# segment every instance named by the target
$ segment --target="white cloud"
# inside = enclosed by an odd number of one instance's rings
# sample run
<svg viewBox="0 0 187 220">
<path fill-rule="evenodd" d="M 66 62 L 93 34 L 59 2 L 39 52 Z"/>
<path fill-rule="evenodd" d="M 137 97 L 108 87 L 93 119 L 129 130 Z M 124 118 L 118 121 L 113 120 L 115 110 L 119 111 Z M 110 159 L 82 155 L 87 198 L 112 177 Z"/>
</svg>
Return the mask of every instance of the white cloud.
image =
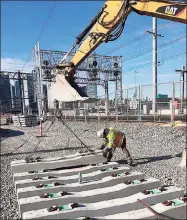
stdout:
<svg viewBox="0 0 187 220">
<path fill-rule="evenodd" d="M 26 61 L 25 61 L 21 59 L 7 58 L 1 58 L 1 70 L 4 71 L 17 71 L 22 69 L 24 64 L 25 64 Z M 27 62 L 23 70 L 25 72 L 30 72 L 32 71 L 34 67 L 34 63 L 32 61 L 28 61 L 30 62 Z"/>
</svg>

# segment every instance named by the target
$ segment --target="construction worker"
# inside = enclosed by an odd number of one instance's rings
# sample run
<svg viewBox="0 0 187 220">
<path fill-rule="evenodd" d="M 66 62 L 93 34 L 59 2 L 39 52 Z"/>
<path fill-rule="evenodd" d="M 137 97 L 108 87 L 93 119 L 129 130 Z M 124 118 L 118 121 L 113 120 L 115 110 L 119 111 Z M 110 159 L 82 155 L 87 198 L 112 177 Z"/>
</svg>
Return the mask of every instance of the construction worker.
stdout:
<svg viewBox="0 0 187 220">
<path fill-rule="evenodd" d="M 132 163 L 132 158 L 127 148 L 126 147 L 126 138 L 124 133 L 120 131 L 116 130 L 113 128 L 105 128 L 103 129 L 102 129 L 97 132 L 97 136 L 100 138 L 104 138 L 105 140 L 103 144 L 101 145 L 100 149 L 103 150 L 103 156 L 108 159 L 107 160 L 108 162 L 111 161 L 113 154 L 116 148 L 121 148 L 123 152 L 124 153 L 125 153 L 127 157 L 128 163 L 131 167 Z"/>
</svg>

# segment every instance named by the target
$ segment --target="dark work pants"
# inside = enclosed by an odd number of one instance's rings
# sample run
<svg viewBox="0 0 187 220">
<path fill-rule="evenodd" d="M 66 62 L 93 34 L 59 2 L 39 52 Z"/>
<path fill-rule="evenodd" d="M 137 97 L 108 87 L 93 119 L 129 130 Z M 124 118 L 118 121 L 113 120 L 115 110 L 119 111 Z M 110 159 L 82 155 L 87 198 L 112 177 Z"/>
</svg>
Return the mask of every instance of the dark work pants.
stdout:
<svg viewBox="0 0 187 220">
<path fill-rule="evenodd" d="M 112 148 L 110 149 L 106 147 L 103 149 L 103 156 L 108 159 L 106 160 L 109 161 L 112 159 L 113 154 L 115 150 L 115 148 Z M 130 153 L 126 147 L 126 137 L 124 137 L 121 147 L 121 148 L 123 152 L 123 154 L 124 152 L 126 156 L 129 161 L 132 161 L 132 157 L 131 157 Z"/>
<path fill-rule="evenodd" d="M 107 162 L 111 161 L 113 154 L 115 149 L 114 148 L 110 148 L 106 147 L 103 149 L 103 157 L 107 158 Z"/>
<path fill-rule="evenodd" d="M 125 153 L 127 158 L 132 160 L 132 158 L 130 154 L 130 153 L 126 147 L 126 137 L 124 137 L 121 147 L 121 148 L 123 152 L 124 153 Z"/>
</svg>

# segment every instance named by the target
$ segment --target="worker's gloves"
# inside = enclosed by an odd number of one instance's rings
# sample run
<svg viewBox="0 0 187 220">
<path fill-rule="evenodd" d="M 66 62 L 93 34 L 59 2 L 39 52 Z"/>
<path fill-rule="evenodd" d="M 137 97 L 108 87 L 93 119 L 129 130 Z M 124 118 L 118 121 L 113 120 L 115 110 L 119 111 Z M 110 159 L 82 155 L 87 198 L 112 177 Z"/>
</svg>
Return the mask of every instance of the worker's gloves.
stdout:
<svg viewBox="0 0 187 220">
<path fill-rule="evenodd" d="M 100 148 L 99 149 L 99 150 L 103 150 L 105 147 L 106 146 L 102 144 Z"/>
</svg>

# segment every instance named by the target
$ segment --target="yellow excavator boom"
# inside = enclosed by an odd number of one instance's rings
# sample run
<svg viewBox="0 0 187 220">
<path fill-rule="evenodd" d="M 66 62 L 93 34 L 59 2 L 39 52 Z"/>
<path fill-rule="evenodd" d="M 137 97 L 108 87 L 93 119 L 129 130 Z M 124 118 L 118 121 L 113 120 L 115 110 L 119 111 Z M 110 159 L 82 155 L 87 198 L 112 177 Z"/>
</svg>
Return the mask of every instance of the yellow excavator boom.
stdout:
<svg viewBox="0 0 187 220">
<path fill-rule="evenodd" d="M 114 1 L 108 0 L 103 6 L 101 10 L 83 32 L 78 36 L 76 41 L 71 50 L 78 46 L 78 49 L 71 59 L 70 63 L 59 63 L 56 67 L 57 69 L 56 82 L 54 83 L 52 92 L 54 99 L 61 101 L 82 101 L 88 98 L 86 94 L 80 90 L 74 81 L 74 76 L 76 73 L 76 69 L 101 43 L 106 42 L 113 41 L 118 38 L 121 34 L 125 25 L 125 22 L 129 14 L 133 11 L 141 15 L 145 15 L 164 19 L 182 23 L 187 24 L 187 0 L 178 1 L 160 0 L 130 0 Z"/>
</svg>

